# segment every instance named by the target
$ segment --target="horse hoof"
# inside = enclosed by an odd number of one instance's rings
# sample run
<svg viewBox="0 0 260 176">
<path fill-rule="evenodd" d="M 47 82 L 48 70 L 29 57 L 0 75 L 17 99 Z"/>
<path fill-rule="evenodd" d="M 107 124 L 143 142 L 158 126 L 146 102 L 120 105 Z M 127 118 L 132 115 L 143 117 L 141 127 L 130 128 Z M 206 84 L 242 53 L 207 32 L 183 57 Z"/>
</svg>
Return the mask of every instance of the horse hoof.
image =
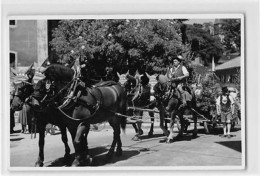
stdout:
<svg viewBox="0 0 260 176">
<path fill-rule="evenodd" d="M 167 140 L 167 138 L 166 138 L 159 140 L 159 143 L 165 143 Z"/>
<path fill-rule="evenodd" d="M 84 165 L 89 166 L 92 164 L 93 160 L 93 158 L 89 155 L 88 154 L 84 163 L 87 163 Z"/>
<path fill-rule="evenodd" d="M 109 162 L 113 159 L 113 154 L 112 153 L 108 153 L 106 156 L 106 161 Z"/>
<path fill-rule="evenodd" d="M 140 138 L 137 136 L 135 136 L 131 139 L 134 141 L 140 141 Z"/>
<path fill-rule="evenodd" d="M 74 159 L 73 163 L 72 163 L 71 167 L 75 167 L 80 166 L 80 162 L 79 159 Z"/>
<path fill-rule="evenodd" d="M 35 163 L 35 167 L 43 167 L 43 162 L 39 162 L 39 161 Z"/>
<path fill-rule="evenodd" d="M 65 164 L 66 163 L 70 161 L 71 159 L 71 155 L 69 154 L 65 154 L 63 159 L 64 159 Z"/>
<path fill-rule="evenodd" d="M 170 135 L 170 131 L 168 130 L 167 130 L 164 135 L 168 137 Z"/>
<path fill-rule="evenodd" d="M 175 138 L 177 140 L 179 140 L 183 137 L 181 135 L 177 135 Z"/>
<path fill-rule="evenodd" d="M 148 135 L 148 137 L 153 137 L 153 132 L 149 132 Z"/>
<path fill-rule="evenodd" d="M 121 150 L 123 149 L 119 149 L 116 151 L 116 155 L 117 157 L 122 156 L 123 151 Z"/>
<path fill-rule="evenodd" d="M 197 134 L 193 134 L 192 137 L 193 138 L 197 138 L 199 136 Z"/>
<path fill-rule="evenodd" d="M 173 143 L 173 139 L 167 139 L 166 143 L 168 144 Z"/>
<path fill-rule="evenodd" d="M 143 130 L 141 128 L 139 131 L 139 135 L 142 135 L 143 134 Z"/>
</svg>

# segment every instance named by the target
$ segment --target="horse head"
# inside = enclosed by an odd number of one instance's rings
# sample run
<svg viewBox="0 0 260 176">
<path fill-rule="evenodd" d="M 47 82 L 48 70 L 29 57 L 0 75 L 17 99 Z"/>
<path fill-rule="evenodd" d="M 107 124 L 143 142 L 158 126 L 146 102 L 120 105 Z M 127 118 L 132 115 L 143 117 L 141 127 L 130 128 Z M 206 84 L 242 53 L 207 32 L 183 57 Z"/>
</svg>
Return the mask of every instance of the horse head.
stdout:
<svg viewBox="0 0 260 176">
<path fill-rule="evenodd" d="M 24 103 L 27 97 L 28 98 L 33 92 L 33 84 L 25 81 L 22 81 L 14 83 L 14 87 L 12 103 L 11 102 L 11 107 L 14 111 L 18 111 L 21 110 Z"/>
<path fill-rule="evenodd" d="M 16 111 L 17 111 L 21 110 L 24 103 L 26 99 L 27 98 L 32 94 L 33 90 L 33 85 L 32 81 L 35 74 L 35 71 L 34 64 L 35 63 L 31 64 L 25 72 L 24 74 L 28 76 L 26 77 L 23 76 L 21 77 L 17 75 L 14 78 L 16 81 L 13 82 L 13 90 L 11 93 L 11 99 L 12 97 L 11 104 L 11 108 Z"/>
<path fill-rule="evenodd" d="M 60 102 L 65 96 L 66 91 L 69 87 L 70 82 L 73 80 L 74 76 L 74 70 L 63 65 L 59 64 L 52 64 L 45 70 L 44 74 L 45 76 L 46 77 L 41 80 L 39 80 L 37 84 L 35 86 L 34 91 L 32 95 L 33 101 L 32 103 L 33 107 L 37 107 L 43 102 L 47 103 L 47 100 L 53 99 L 52 103 L 57 101 Z M 55 100 L 52 98 L 55 97 Z"/>
</svg>

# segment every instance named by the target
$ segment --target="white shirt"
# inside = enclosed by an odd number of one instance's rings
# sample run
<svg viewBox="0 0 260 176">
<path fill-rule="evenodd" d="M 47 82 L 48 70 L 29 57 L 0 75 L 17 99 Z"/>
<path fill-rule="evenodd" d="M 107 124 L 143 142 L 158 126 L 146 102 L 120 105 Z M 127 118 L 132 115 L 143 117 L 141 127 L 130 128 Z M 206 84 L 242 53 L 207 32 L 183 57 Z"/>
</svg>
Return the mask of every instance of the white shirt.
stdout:
<svg viewBox="0 0 260 176">
<path fill-rule="evenodd" d="M 189 76 L 189 73 L 186 67 L 182 65 L 178 65 L 174 71 L 173 68 L 169 68 L 171 69 L 169 70 L 170 74 L 169 73 L 170 78 L 171 78 L 175 71 L 176 70 L 181 66 L 182 66 L 182 71 L 185 76 Z"/>
<path fill-rule="evenodd" d="M 216 101 L 216 105 L 220 106 L 221 102 L 220 103 L 221 96 L 223 96 L 222 101 L 223 104 L 227 103 L 227 97 L 222 95 L 218 97 Z M 229 98 L 231 102 L 231 105 L 234 104 L 234 100 L 232 96 L 229 95 Z"/>
</svg>

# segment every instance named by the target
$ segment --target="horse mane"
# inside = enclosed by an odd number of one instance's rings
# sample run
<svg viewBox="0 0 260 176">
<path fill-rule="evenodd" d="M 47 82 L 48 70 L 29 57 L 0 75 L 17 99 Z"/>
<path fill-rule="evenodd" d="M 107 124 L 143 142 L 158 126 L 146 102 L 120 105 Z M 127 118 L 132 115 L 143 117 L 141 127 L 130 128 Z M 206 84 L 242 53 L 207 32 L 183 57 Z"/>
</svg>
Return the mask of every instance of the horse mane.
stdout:
<svg viewBox="0 0 260 176">
<path fill-rule="evenodd" d="M 44 73 L 46 77 L 46 78 L 56 81 L 68 81 L 72 80 L 72 79 L 74 75 L 74 70 L 70 68 L 60 64 L 51 64 L 44 72 Z"/>
</svg>

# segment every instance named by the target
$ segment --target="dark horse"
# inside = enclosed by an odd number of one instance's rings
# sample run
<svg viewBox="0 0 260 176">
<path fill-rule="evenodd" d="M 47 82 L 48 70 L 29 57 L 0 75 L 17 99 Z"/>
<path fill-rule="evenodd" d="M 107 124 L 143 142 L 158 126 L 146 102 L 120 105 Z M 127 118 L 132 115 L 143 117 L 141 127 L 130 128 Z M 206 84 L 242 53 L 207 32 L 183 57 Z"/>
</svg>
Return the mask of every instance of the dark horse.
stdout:
<svg viewBox="0 0 260 176">
<path fill-rule="evenodd" d="M 192 115 L 194 122 L 194 131 L 193 136 L 197 136 L 197 117 L 193 114 L 192 109 L 194 106 L 195 101 L 194 96 L 190 91 L 188 87 L 183 85 L 184 89 L 180 88 L 177 89 L 177 88 L 175 84 L 170 82 L 166 76 L 164 75 L 158 75 L 157 80 L 158 81 L 154 87 L 154 95 L 156 99 L 156 105 L 160 113 L 160 127 L 167 138 L 161 141 L 165 141 L 164 140 L 168 143 L 174 142 L 173 141 L 174 134 L 173 130 L 174 124 L 178 118 L 181 124 L 180 130 L 178 135 L 176 137 L 177 139 L 181 137 L 184 131 L 187 130 L 187 124 L 185 118 L 184 120 L 184 116 L 191 115 Z M 167 130 L 163 124 L 166 119 L 167 115 L 169 117 L 170 121 L 170 126 L 169 124 L 170 131 Z M 188 91 L 189 95 L 193 96 L 190 100 L 184 103 L 187 100 L 183 100 L 184 95 L 185 91 Z M 166 105 L 169 108 L 167 113 L 166 107 L 165 109 Z"/>
<path fill-rule="evenodd" d="M 62 140 L 65 146 L 65 153 L 64 158 L 67 162 L 70 158 L 70 149 L 68 145 L 68 140 L 66 130 L 66 125 L 63 119 L 63 116 L 56 107 L 56 103 L 60 103 L 62 99 L 60 97 L 65 96 L 65 91 L 59 94 L 59 97 L 53 97 L 53 93 L 60 91 L 64 88 L 73 77 L 74 71 L 66 67 L 59 65 L 54 64 L 50 66 L 46 69 L 45 74 L 46 78 L 39 81 L 33 89 L 33 86 L 25 82 L 15 86 L 15 91 L 14 98 L 12 102 L 12 108 L 16 110 L 20 110 L 26 98 L 32 95 L 40 99 L 44 105 L 43 109 L 33 107 L 34 115 L 36 122 L 37 129 L 39 133 L 39 155 L 37 160 L 35 166 L 43 167 L 44 155 L 44 148 L 45 128 L 48 123 L 56 125 L 60 128 Z M 55 82 L 55 87 L 51 86 L 49 87 L 50 83 L 49 85 L 50 79 Z M 59 71 L 60 75 L 55 74 L 55 76 L 52 74 L 54 69 Z M 36 101 L 31 101 L 32 104 Z M 30 100 L 34 100 L 33 98 Z"/>
<path fill-rule="evenodd" d="M 24 104 L 27 97 L 28 98 L 30 96 L 33 91 L 33 84 L 29 82 L 25 81 L 19 81 L 17 82 L 13 82 L 13 85 L 14 89 L 10 94 L 10 107 L 11 123 L 11 127 L 10 131 L 13 132 L 13 128 L 15 124 L 14 119 L 14 115 L 15 111 L 19 111 L 22 110 Z M 30 127 L 30 124 L 29 125 Z"/>
<path fill-rule="evenodd" d="M 78 127 L 77 125 L 76 135 L 74 139 L 74 144 L 76 156 L 74 161 L 72 165 L 77 166 L 82 165 L 84 161 L 88 155 L 87 144 L 86 138 L 91 124 L 102 123 L 100 122 L 108 121 L 114 131 L 114 135 L 112 144 L 107 155 L 108 160 L 112 159 L 116 145 L 117 145 L 116 154 L 118 156 L 122 155 L 122 144 L 120 136 L 121 131 L 120 126 L 125 131 L 126 123 L 126 119 L 123 115 L 126 113 L 127 103 L 126 93 L 125 92 L 121 85 L 112 81 L 107 81 L 105 82 L 101 82 L 91 87 L 82 87 L 82 83 L 80 84 L 76 84 L 77 86 L 75 93 L 77 95 L 77 99 L 75 102 L 71 116 L 72 117 L 67 117 L 79 123 Z M 66 114 L 67 112 L 61 108 L 60 110 Z"/>
<path fill-rule="evenodd" d="M 127 114 L 131 116 L 135 116 L 138 118 L 134 118 L 132 124 L 135 130 L 136 134 L 133 138 L 133 140 L 140 140 L 140 136 L 143 134 L 143 130 L 141 128 L 143 112 L 144 111 L 136 110 L 141 108 L 143 109 L 153 109 L 155 104 L 150 101 L 151 92 L 150 91 L 151 87 L 149 83 L 149 78 L 146 73 L 145 73 L 141 75 L 137 74 L 133 76 L 128 73 L 126 75 L 126 81 L 123 86 L 124 86 L 125 91 L 127 92 L 128 104 L 130 107 L 131 105 L 133 109 L 128 109 Z M 151 118 L 151 126 L 147 136 L 151 137 L 153 135 L 154 117 L 154 113 L 152 111 L 149 111 L 149 115 Z"/>
<path fill-rule="evenodd" d="M 69 96 L 67 97 L 62 105 L 54 106 L 52 111 L 56 110 L 58 114 L 63 114 L 63 119 L 60 120 L 67 124 L 66 125 L 71 133 L 75 150 L 75 159 L 71 166 L 76 166 L 83 165 L 87 158 L 89 159 L 87 143 L 87 137 L 89 130 L 91 124 L 101 123 L 107 120 L 114 130 L 114 138 L 110 149 L 107 155 L 107 159 L 111 159 L 113 155 L 116 144 L 117 146 L 117 155 L 122 155 L 122 145 L 120 137 L 120 126 L 125 130 L 126 120 L 122 115 L 126 113 L 126 94 L 122 87 L 119 84 L 112 81 L 101 82 L 92 86 L 86 85 L 76 73 L 72 82 L 69 84 L 70 88 L 67 93 Z M 62 85 L 62 82 L 57 81 L 64 77 L 68 80 L 71 80 L 73 71 L 69 76 L 64 76 L 69 73 L 62 73 L 57 65 L 54 70 L 47 72 L 46 70 L 44 75 L 54 82 L 53 84 L 56 89 L 54 92 L 55 97 L 60 101 L 64 95 L 60 93 L 63 89 L 66 93 L 67 86 Z M 36 90 L 33 96 L 44 103 L 44 94 L 38 97 L 38 93 Z M 55 102 L 52 97 L 50 102 Z M 51 103 L 48 103 L 52 108 Z"/>
</svg>

